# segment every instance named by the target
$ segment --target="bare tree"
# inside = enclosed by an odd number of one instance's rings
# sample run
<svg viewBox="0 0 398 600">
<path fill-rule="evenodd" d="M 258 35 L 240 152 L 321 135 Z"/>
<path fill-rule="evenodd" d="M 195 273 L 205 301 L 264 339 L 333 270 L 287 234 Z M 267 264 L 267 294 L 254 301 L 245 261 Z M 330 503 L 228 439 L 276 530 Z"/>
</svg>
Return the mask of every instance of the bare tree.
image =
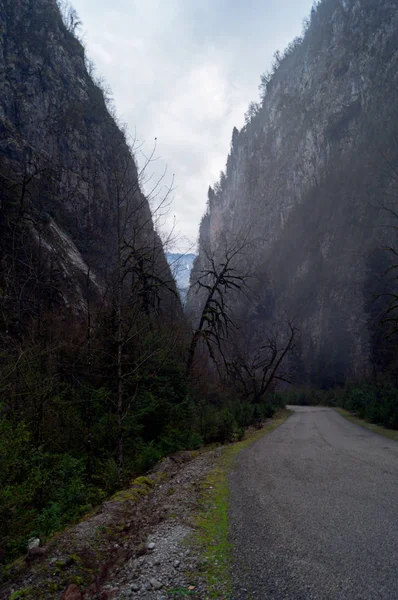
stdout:
<svg viewBox="0 0 398 600">
<path fill-rule="evenodd" d="M 298 329 L 288 321 L 286 328 L 281 327 L 274 331 L 262 335 L 262 343 L 254 352 L 248 343 L 245 349 L 238 348 L 243 345 L 237 339 L 234 344 L 235 356 L 227 365 L 227 371 L 230 379 L 239 390 L 246 400 L 255 403 L 260 403 L 264 397 L 277 382 L 291 383 L 290 374 L 284 368 L 286 359 L 294 347 Z"/>
<path fill-rule="evenodd" d="M 247 283 L 251 275 L 249 271 L 242 270 L 242 255 L 248 244 L 247 239 L 242 242 L 235 242 L 225 248 L 220 260 L 204 249 L 206 262 L 205 267 L 198 272 L 196 281 L 193 286 L 197 288 L 196 292 L 203 295 L 203 307 L 201 311 L 198 325 L 194 331 L 189 347 L 186 368 L 187 377 L 191 374 L 197 349 L 200 342 L 203 341 L 213 361 L 217 364 L 217 354 L 224 357 L 224 343 L 228 338 L 231 331 L 236 328 L 232 313 L 230 302 L 238 294 L 244 294 L 248 289 Z"/>
<path fill-rule="evenodd" d="M 174 282 L 171 277 L 164 255 L 160 238 L 154 230 L 154 220 L 162 211 L 167 203 L 170 192 L 168 187 L 151 212 L 148 202 L 151 198 L 144 196 L 141 190 L 146 173 L 153 159 L 156 147 L 146 159 L 143 167 L 138 171 L 133 154 L 134 149 L 127 146 L 125 136 L 114 140 L 110 154 L 111 170 L 110 193 L 113 221 L 111 225 L 113 243 L 104 304 L 111 307 L 114 315 L 109 333 L 115 349 L 113 360 L 116 371 L 116 415 L 118 446 L 117 450 L 119 471 L 122 472 L 124 460 L 123 435 L 123 422 L 131 407 L 133 398 L 126 398 L 125 383 L 128 378 L 137 377 L 143 365 L 152 358 L 157 351 L 150 347 L 139 355 L 133 350 L 153 327 L 162 304 L 167 297 L 178 303 Z M 160 182 L 156 181 L 152 186 L 151 191 L 152 197 L 157 194 Z"/>
</svg>

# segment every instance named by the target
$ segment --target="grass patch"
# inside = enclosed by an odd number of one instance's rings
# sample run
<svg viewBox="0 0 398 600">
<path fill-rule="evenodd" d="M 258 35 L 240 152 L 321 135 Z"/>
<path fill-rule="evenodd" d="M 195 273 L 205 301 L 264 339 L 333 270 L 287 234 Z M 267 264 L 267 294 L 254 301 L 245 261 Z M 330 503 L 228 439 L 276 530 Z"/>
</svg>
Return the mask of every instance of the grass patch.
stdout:
<svg viewBox="0 0 398 600">
<path fill-rule="evenodd" d="M 192 575 L 205 578 L 211 598 L 221 600 L 230 598 L 231 590 L 232 545 L 229 540 L 229 521 L 228 517 L 229 501 L 229 495 L 228 474 L 239 453 L 251 445 L 263 436 L 282 424 L 290 415 L 292 411 L 282 410 L 260 430 L 247 436 L 241 441 L 226 447 L 216 467 L 202 483 L 202 490 L 201 501 L 196 523 L 197 527 L 192 542 L 195 546 L 199 546 L 203 560 L 199 573 Z"/>
<path fill-rule="evenodd" d="M 398 442 L 398 431 L 396 430 L 388 429 L 382 426 L 375 424 L 369 422 L 356 416 L 345 409 L 336 407 L 335 410 L 342 416 L 354 423 L 382 436 L 392 439 Z"/>
<path fill-rule="evenodd" d="M 195 597 L 195 595 L 194 591 L 191 591 L 185 588 L 175 588 L 167 590 L 168 594 L 174 599 Z"/>
</svg>

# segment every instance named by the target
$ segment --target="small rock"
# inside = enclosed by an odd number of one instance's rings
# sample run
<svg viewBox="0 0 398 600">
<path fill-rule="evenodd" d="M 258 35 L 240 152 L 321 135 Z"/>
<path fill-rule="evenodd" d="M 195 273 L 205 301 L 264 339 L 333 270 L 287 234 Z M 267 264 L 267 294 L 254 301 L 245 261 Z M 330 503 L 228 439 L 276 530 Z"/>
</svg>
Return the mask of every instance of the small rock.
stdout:
<svg viewBox="0 0 398 600">
<path fill-rule="evenodd" d="M 77 585 L 75 584 L 71 584 L 63 595 L 61 600 L 82 600 L 82 595 Z"/>
<path fill-rule="evenodd" d="M 155 543 L 151 542 L 152 543 L 149 543 L 147 547 L 149 551 L 150 550 L 154 550 L 155 546 Z"/>
<path fill-rule="evenodd" d="M 143 543 L 137 550 L 137 556 L 141 556 L 145 555 L 148 551 L 148 549 Z"/>
<path fill-rule="evenodd" d="M 158 557 L 154 559 L 153 563 L 156 567 L 157 566 L 161 564 L 161 561 L 159 557 Z"/>
<path fill-rule="evenodd" d="M 157 580 L 154 578 L 153 577 L 150 581 L 150 583 L 151 587 L 155 590 L 160 590 L 162 587 L 162 583 Z"/>
<path fill-rule="evenodd" d="M 39 547 L 40 545 L 40 539 L 38 538 L 32 538 L 28 540 L 27 549 L 29 551 Z"/>
<path fill-rule="evenodd" d="M 131 584 L 130 588 L 132 592 L 136 592 L 140 591 L 141 587 L 138 583 L 135 583 Z"/>
<path fill-rule="evenodd" d="M 174 567 L 177 568 L 179 567 L 181 563 L 180 562 L 179 560 L 175 560 L 174 563 Z"/>
</svg>

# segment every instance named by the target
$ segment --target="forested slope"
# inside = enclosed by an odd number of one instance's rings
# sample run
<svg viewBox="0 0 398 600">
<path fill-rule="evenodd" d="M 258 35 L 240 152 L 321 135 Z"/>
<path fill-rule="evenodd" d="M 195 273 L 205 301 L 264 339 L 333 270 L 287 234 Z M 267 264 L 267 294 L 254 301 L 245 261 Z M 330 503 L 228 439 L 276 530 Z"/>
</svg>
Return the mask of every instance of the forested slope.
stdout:
<svg viewBox="0 0 398 600">
<path fill-rule="evenodd" d="M 0 562 L 26 550 L 26 539 L 33 535 L 45 536 L 86 511 L 123 483 L 131 473 L 142 472 L 170 448 L 176 449 L 189 443 L 190 430 L 182 440 L 169 440 L 165 429 L 173 430 L 189 409 L 185 403 L 179 412 L 175 407 L 185 402 L 186 390 L 179 369 L 175 348 L 183 323 L 180 303 L 147 200 L 141 190 L 142 175 L 137 168 L 128 134 L 118 126 L 105 94 L 89 73 L 92 69 L 81 42 L 74 34 L 78 20 L 72 8 L 62 16 L 55 0 L 1 0 L 0 9 L 0 435 Z M 152 444 L 164 433 L 164 448 Z"/>
</svg>

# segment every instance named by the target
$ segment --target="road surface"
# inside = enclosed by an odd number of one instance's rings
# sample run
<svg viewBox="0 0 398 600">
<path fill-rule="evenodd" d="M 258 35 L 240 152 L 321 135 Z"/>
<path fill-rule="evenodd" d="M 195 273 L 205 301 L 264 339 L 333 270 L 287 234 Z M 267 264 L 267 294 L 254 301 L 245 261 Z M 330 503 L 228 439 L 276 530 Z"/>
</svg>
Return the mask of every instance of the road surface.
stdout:
<svg viewBox="0 0 398 600">
<path fill-rule="evenodd" d="M 242 453 L 230 475 L 231 495 L 231 535 L 234 548 L 233 591 L 232 600 L 314 600 L 398 600 L 398 443 L 373 433 L 349 422 L 331 409 L 321 408 L 293 407 L 294 413 L 284 424 Z"/>
</svg>

